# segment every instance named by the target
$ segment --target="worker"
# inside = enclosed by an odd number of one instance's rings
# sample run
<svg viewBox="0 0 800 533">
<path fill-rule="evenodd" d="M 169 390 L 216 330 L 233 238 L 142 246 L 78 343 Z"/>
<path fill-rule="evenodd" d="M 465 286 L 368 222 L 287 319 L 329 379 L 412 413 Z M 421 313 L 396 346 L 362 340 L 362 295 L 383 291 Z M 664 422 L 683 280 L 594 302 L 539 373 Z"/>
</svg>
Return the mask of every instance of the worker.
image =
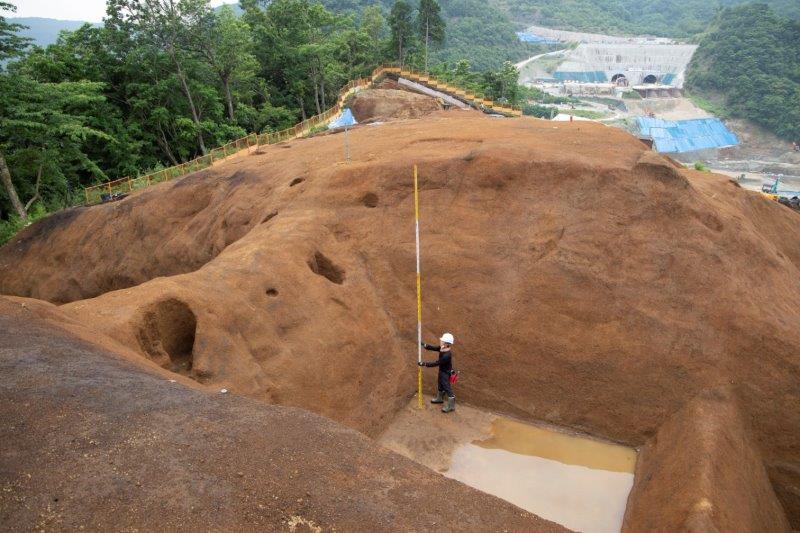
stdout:
<svg viewBox="0 0 800 533">
<path fill-rule="evenodd" d="M 420 361 L 418 366 L 429 367 L 439 367 L 437 393 L 435 397 L 431 399 L 431 403 L 438 404 L 444 403 L 446 394 L 447 404 L 442 408 L 442 412 L 447 413 L 455 410 L 455 396 L 453 392 L 451 381 L 451 375 L 453 374 L 452 361 L 452 346 L 454 343 L 454 336 L 450 333 L 444 333 L 439 340 L 440 340 L 439 346 L 422 343 L 422 346 L 427 350 L 434 351 L 438 351 L 438 361 L 426 362 Z"/>
</svg>

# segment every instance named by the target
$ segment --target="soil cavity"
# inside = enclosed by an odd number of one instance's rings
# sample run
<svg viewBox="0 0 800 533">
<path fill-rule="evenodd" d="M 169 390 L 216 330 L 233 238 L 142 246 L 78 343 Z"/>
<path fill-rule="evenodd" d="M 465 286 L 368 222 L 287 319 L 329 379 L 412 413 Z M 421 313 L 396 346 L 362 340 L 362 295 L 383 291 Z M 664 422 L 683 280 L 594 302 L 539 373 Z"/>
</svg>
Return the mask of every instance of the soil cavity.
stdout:
<svg viewBox="0 0 800 533">
<path fill-rule="evenodd" d="M 171 371 L 192 377 L 193 359 L 193 353 L 197 324 L 195 315 L 185 303 L 176 299 L 167 299 L 156 303 L 145 312 L 138 334 L 138 338 L 141 348 L 149 358 L 161 366 Z"/>
<path fill-rule="evenodd" d="M 320 252 L 318 250 L 308 263 L 309 267 L 314 273 L 324 277 L 336 284 L 342 284 L 344 281 L 345 275 L 343 270 L 337 266 L 328 258 Z"/>
<path fill-rule="evenodd" d="M 368 192 L 362 197 L 362 201 L 363 205 L 369 208 L 373 208 L 377 207 L 379 200 L 377 194 L 372 192 Z"/>
<path fill-rule="evenodd" d="M 601 532 L 620 531 L 628 495 L 633 484 L 633 474 L 636 458 L 636 450 L 497 417 L 491 425 L 491 437 L 460 446 L 453 452 L 450 469 L 444 474 L 483 491 L 502 498 L 542 517 L 559 523 L 571 529 L 586 532 Z"/>
</svg>

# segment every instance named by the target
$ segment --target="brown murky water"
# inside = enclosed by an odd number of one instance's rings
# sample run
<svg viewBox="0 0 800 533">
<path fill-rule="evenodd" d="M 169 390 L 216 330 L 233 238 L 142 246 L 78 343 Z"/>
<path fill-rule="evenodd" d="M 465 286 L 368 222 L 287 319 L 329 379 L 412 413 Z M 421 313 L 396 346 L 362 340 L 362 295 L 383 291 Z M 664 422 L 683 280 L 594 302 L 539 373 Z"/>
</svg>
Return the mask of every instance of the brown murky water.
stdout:
<svg viewBox="0 0 800 533">
<path fill-rule="evenodd" d="M 495 418 L 492 423 L 490 438 L 458 446 L 452 454 L 450 469 L 444 474 L 483 491 L 498 496 L 538 515 L 578 531 L 591 532 L 620 531 L 628 495 L 633 483 L 633 475 L 636 459 L 636 451 L 627 447 L 597 441 L 503 418 Z"/>
</svg>

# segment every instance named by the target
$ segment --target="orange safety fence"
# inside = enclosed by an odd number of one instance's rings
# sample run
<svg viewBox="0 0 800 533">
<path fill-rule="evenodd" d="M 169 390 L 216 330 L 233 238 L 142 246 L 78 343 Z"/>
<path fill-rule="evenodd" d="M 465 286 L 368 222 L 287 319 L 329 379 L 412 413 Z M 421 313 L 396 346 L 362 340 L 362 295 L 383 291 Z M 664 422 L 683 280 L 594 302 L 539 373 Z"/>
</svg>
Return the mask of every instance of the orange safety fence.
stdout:
<svg viewBox="0 0 800 533">
<path fill-rule="evenodd" d="M 369 86 L 386 74 L 394 74 L 428 86 L 439 91 L 444 92 L 476 108 L 491 111 L 510 116 L 522 116 L 521 110 L 512 106 L 496 103 L 481 96 L 437 80 L 428 74 L 410 69 L 389 65 L 383 65 L 376 68 L 370 77 L 352 80 L 341 89 L 335 105 L 323 113 L 310 117 L 294 126 L 280 131 L 260 134 L 254 133 L 216 148 L 204 155 L 187 162 L 133 178 L 127 177 L 85 188 L 85 204 L 91 204 L 135 191 L 157 183 L 168 181 L 211 166 L 216 162 L 247 149 L 264 145 L 274 144 L 306 136 L 327 123 L 341 112 L 347 99 L 358 90 Z"/>
</svg>

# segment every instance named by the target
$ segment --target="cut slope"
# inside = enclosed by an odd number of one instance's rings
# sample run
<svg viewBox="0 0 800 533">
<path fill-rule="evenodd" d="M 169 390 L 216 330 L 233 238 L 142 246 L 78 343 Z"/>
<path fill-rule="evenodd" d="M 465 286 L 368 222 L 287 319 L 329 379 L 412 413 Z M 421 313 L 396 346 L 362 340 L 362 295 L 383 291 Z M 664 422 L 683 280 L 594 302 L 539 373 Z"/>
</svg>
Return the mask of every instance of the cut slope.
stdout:
<svg viewBox="0 0 800 533">
<path fill-rule="evenodd" d="M 350 104 L 355 119 L 359 122 L 371 120 L 405 119 L 421 117 L 442 109 L 442 105 L 432 97 L 404 90 L 384 89 L 373 89 L 361 91 L 355 94 Z"/>
<path fill-rule="evenodd" d="M 0 384 L 0 436 L 4 445 L 0 458 L 0 520 L 8 530 L 250 530 L 273 531 L 314 530 L 441 531 L 442 523 L 459 524 L 459 530 L 564 531 L 560 527 L 502 501 L 445 478 L 383 448 L 354 431 L 300 409 L 269 406 L 244 398 L 196 391 L 133 367 L 130 363 L 42 321 L 31 308 L 0 298 L 0 370 L 4 378 Z M 449 505 L 443 506 L 433 495 L 447 494 Z"/>
<path fill-rule="evenodd" d="M 64 224 L 42 231 L 34 225 L 0 251 L 0 291 L 67 303 L 62 310 L 135 349 L 149 306 L 168 297 L 185 303 L 197 318 L 192 368 L 211 383 L 273 402 L 304 406 L 375 436 L 414 391 L 415 327 L 413 219 L 411 166 L 419 165 L 421 186 L 423 317 L 427 338 L 448 330 L 456 333 L 456 366 L 463 371 L 457 396 L 474 404 L 527 419 L 544 420 L 633 445 L 643 444 L 669 416 L 704 390 L 727 383 L 739 400 L 776 489 L 796 528 L 800 521 L 800 496 L 791 488 L 800 484 L 800 308 L 800 215 L 712 175 L 680 170 L 624 132 L 597 124 L 493 119 L 474 113 L 448 112 L 417 120 L 353 129 L 349 135 L 352 163 L 344 163 L 344 135 L 330 135 L 284 144 L 142 192 L 118 203 L 81 210 Z M 126 280 L 133 288 L 101 294 L 109 279 Z M 335 269 L 313 262 L 319 252 Z"/>
</svg>

